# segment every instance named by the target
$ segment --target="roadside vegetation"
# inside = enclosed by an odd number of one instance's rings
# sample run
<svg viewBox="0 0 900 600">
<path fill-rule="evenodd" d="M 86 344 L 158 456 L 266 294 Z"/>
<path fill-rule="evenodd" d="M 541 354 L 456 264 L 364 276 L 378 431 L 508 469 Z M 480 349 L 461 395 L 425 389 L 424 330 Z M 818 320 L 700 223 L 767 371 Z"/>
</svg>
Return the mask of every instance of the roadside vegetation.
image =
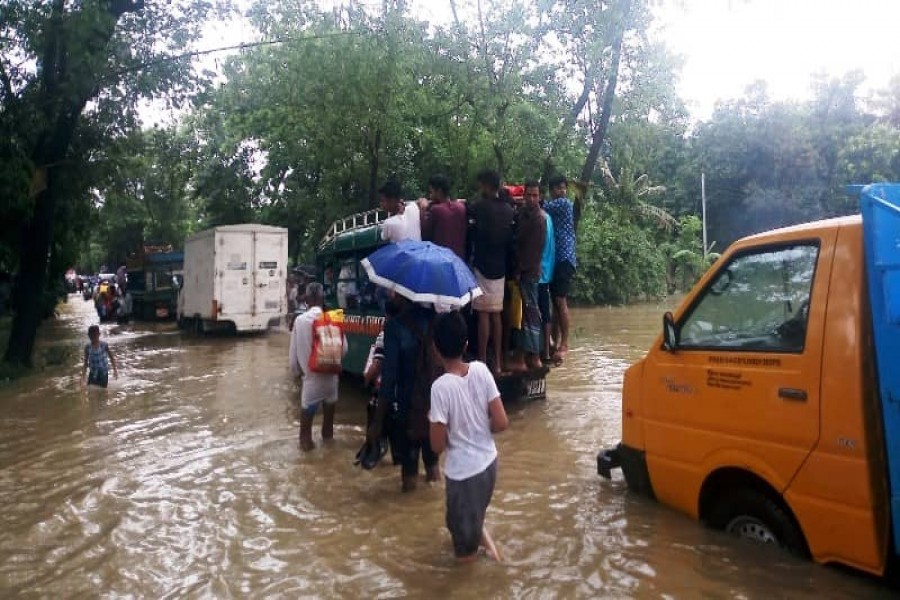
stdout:
<svg viewBox="0 0 900 600">
<path fill-rule="evenodd" d="M 842 191 L 845 184 L 900 179 L 900 78 L 888 89 L 864 96 L 861 74 L 811 80 L 812 99 L 798 104 L 772 101 L 761 83 L 750 86 L 741 98 L 721 103 L 708 121 L 694 123 L 676 90 L 680 61 L 649 36 L 652 19 L 648 0 L 536 0 L 451 2 L 456 20 L 445 26 L 428 25 L 411 16 L 402 0 L 387 0 L 377 12 L 349 1 L 341 10 L 322 12 L 314 1 L 258 1 L 248 15 L 265 42 L 218 59 L 224 78 L 197 68 L 185 49 L 208 21 L 234 10 L 224 2 L 193 0 L 118 0 L 76 3 L 12 0 L 0 8 L 0 270 L 19 274 L 6 361 L 28 365 L 38 322 L 52 312 L 63 271 L 73 264 L 86 271 L 117 264 L 145 243 L 182 245 L 186 234 L 214 225 L 251 221 L 288 227 L 293 261 L 308 263 L 325 228 L 335 218 L 375 206 L 376 187 L 391 174 L 403 180 L 409 199 L 423 193 L 428 176 L 439 171 L 451 177 L 458 197 L 472 195 L 474 174 L 485 166 L 497 167 L 510 183 L 561 172 L 576 182 L 581 209 L 577 303 L 625 303 L 687 289 L 706 268 L 699 215 L 701 172 L 706 174 L 711 251 L 720 251 L 739 236 L 773 227 L 857 211 L 854 201 Z M 148 99 L 184 109 L 174 126 L 142 128 L 137 110 Z"/>
</svg>

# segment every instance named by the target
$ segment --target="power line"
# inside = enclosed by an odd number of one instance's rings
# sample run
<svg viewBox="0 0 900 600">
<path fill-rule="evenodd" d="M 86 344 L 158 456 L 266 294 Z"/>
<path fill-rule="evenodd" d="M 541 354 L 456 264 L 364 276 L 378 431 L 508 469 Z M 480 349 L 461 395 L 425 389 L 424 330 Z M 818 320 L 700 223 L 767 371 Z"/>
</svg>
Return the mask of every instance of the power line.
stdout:
<svg viewBox="0 0 900 600">
<path fill-rule="evenodd" d="M 371 32 L 357 31 L 349 31 L 326 34 L 308 35 L 293 37 L 287 37 L 255 42 L 248 42 L 209 49 L 191 51 L 172 56 L 167 56 L 116 71 L 111 74 L 117 76 L 170 62 L 222 52 L 250 49 L 292 42 L 300 42 L 342 37 L 351 36 L 360 36 Z"/>
</svg>

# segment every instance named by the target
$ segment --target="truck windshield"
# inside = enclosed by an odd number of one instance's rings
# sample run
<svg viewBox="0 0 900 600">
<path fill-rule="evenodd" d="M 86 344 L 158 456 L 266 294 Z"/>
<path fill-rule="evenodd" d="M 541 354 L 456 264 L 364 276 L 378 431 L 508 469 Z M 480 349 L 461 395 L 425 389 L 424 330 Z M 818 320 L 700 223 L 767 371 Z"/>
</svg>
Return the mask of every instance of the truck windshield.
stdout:
<svg viewBox="0 0 900 600">
<path fill-rule="evenodd" d="M 679 347 L 687 349 L 748 350 L 761 350 L 781 352 L 802 352 L 805 342 L 809 303 L 818 254 L 818 245 L 809 244 L 765 250 L 739 255 L 720 270 L 682 324 Z"/>
</svg>

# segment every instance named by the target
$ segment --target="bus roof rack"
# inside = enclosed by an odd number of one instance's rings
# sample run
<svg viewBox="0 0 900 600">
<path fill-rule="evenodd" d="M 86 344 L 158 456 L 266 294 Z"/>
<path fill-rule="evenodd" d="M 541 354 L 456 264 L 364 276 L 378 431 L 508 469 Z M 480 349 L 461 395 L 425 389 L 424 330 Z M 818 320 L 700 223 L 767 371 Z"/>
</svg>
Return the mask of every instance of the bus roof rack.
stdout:
<svg viewBox="0 0 900 600">
<path fill-rule="evenodd" d="M 356 230 L 377 226 L 388 218 L 388 214 L 384 211 L 380 209 L 374 209 L 368 211 L 357 213 L 338 220 L 333 222 L 322 239 L 319 244 L 320 248 L 332 241 L 339 235 Z"/>
</svg>

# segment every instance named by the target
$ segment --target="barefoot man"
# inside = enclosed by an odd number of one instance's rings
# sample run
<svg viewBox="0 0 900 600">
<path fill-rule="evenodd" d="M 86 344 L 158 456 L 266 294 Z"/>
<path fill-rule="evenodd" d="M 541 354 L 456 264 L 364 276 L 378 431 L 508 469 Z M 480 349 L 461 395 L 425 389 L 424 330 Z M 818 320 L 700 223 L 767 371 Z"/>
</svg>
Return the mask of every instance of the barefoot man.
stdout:
<svg viewBox="0 0 900 600">
<path fill-rule="evenodd" d="M 545 203 L 544 210 L 552 217 L 556 250 L 554 274 L 550 286 L 550 293 L 552 297 L 555 314 L 554 329 L 558 333 L 555 360 L 564 360 L 569 348 L 570 317 L 567 299 L 570 293 L 577 265 L 576 254 L 576 241 L 573 202 L 567 198 L 567 181 L 564 176 L 556 175 L 550 179 L 549 184 L 551 199 Z"/>
<path fill-rule="evenodd" d="M 323 408 L 322 439 L 326 441 L 333 439 L 333 432 L 336 404 L 338 400 L 339 375 L 331 373 L 321 373 L 313 371 L 310 366 L 310 357 L 313 351 L 315 323 L 323 317 L 324 294 L 323 285 L 314 281 L 306 286 L 306 298 L 309 308 L 306 312 L 296 317 L 291 334 L 289 357 L 291 371 L 295 377 L 302 377 L 301 406 L 299 440 L 300 447 L 305 452 L 315 448 L 312 436 L 313 420 L 320 404 Z"/>
<path fill-rule="evenodd" d="M 511 252 L 514 232 L 514 210 L 510 203 L 500 197 L 500 175 L 495 171 L 488 169 L 480 172 L 477 177 L 481 196 L 471 207 L 469 215 L 472 225 L 471 236 L 474 272 L 478 284 L 483 293 L 471 303 L 478 318 L 478 339 L 477 358 L 487 364 L 489 341 L 493 348 L 493 370 L 495 375 L 499 375 L 504 371 L 503 352 L 503 319 L 502 314 L 506 281 L 507 260 Z"/>
<path fill-rule="evenodd" d="M 519 356 L 524 355 L 526 369 L 537 369 L 541 368 L 542 336 L 543 325 L 539 303 L 539 282 L 542 271 L 541 265 L 546 235 L 546 224 L 545 215 L 540 205 L 540 184 L 532 179 L 525 184 L 524 204 L 519 209 L 517 224 L 516 242 L 517 274 L 522 297 L 523 315 L 516 352 Z"/>
</svg>

